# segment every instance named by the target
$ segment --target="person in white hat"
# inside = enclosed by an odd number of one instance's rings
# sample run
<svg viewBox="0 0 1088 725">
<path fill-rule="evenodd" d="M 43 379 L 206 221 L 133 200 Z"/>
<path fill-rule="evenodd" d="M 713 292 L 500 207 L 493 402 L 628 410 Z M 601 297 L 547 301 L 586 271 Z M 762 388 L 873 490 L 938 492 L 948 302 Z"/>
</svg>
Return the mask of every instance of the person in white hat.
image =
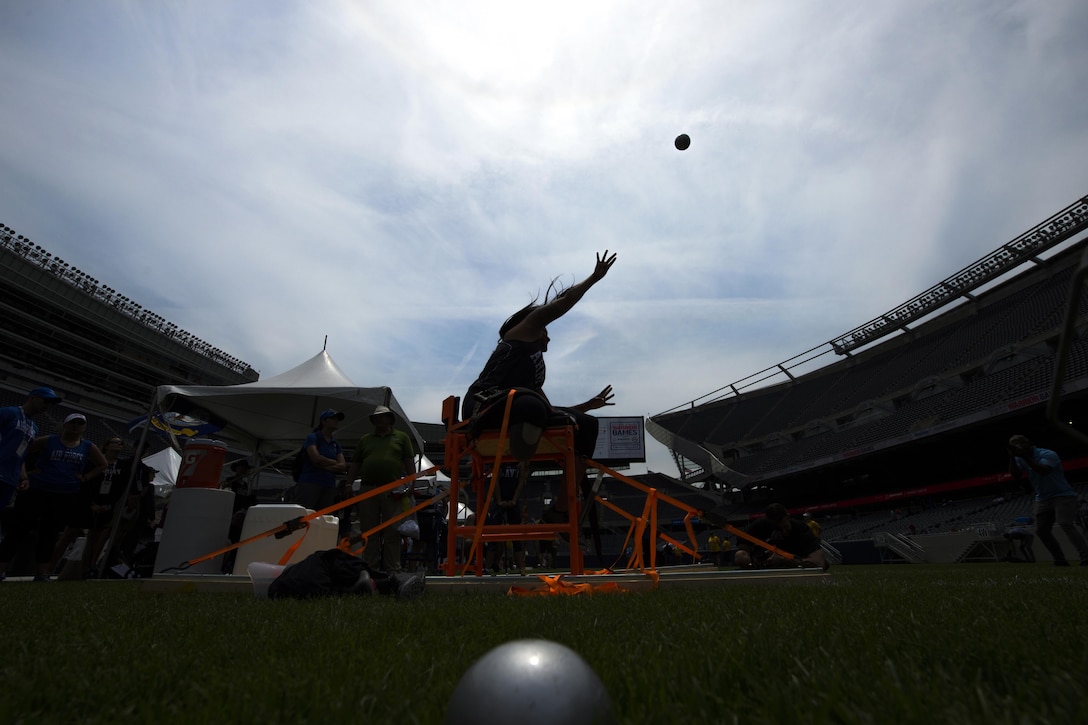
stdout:
<svg viewBox="0 0 1088 725">
<path fill-rule="evenodd" d="M 404 476 L 415 472 L 415 451 L 410 435 L 395 428 L 396 416 L 388 406 L 378 405 L 369 417 L 375 431 L 361 437 L 354 451 L 348 474 L 348 485 L 358 477 L 361 484 L 360 492 L 386 485 Z M 405 492 L 372 496 L 356 505 L 361 531 L 365 532 L 404 512 L 404 496 L 409 496 L 414 487 L 410 483 Z M 401 536 L 390 525 L 368 540 L 363 552 L 363 560 L 373 569 L 396 571 L 401 568 Z"/>
<path fill-rule="evenodd" d="M 0 543 L 0 576 L 4 575 L 8 565 L 26 537 L 33 531 L 37 532 L 35 551 L 37 570 L 35 581 L 50 581 L 49 576 L 63 549 L 57 542 L 63 528 L 83 519 L 80 507 L 84 502 L 81 492 L 84 481 L 96 478 L 106 469 L 108 462 L 99 448 L 83 436 L 87 421 L 83 413 L 72 413 L 65 418 L 61 433 L 36 438 L 28 450 L 26 460 L 30 466 L 28 486 L 17 495 L 12 525 Z"/>
</svg>

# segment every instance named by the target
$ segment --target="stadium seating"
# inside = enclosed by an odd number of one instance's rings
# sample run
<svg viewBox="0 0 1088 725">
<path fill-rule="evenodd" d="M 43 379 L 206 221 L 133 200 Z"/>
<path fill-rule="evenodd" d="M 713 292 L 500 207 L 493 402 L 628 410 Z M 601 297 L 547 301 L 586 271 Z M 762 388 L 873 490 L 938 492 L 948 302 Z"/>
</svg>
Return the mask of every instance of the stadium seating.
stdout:
<svg viewBox="0 0 1088 725">
<path fill-rule="evenodd" d="M 858 450 L 862 453 L 908 445 L 931 430 L 947 431 L 1044 402 L 1052 384 L 1056 343 L 1064 319 L 1070 281 L 1085 245 L 1084 239 L 1016 277 L 981 292 L 913 328 L 827 366 L 785 382 L 654 418 L 682 438 L 725 452 L 728 466 L 744 477 L 732 483 L 770 482 L 787 475 L 797 477 L 797 468 L 819 467 Z M 1065 378 L 1077 391 L 1088 386 L 1088 337 L 1074 343 Z M 1081 293 L 1079 317 L 1088 315 L 1088 294 Z"/>
</svg>

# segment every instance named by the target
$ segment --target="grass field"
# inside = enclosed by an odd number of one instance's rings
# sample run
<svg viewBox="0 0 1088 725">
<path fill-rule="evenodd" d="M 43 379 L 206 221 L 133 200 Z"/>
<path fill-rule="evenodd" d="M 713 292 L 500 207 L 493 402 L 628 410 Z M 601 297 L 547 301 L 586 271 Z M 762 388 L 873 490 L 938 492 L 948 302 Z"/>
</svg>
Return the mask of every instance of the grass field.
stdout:
<svg viewBox="0 0 1088 725">
<path fill-rule="evenodd" d="M 7 623 L 2 636 L 4 696 L 0 701 L 0 722 L 431 723 L 441 722 L 446 703 L 464 670 L 492 647 L 519 638 L 548 638 L 573 648 L 596 670 L 610 693 L 620 723 L 1088 723 L 1088 569 L 1009 564 L 840 567 L 820 583 L 731 582 L 722 586 L 581 597 L 517 598 L 491 594 L 433 595 L 410 601 L 366 597 L 305 602 L 257 600 L 248 595 L 205 593 L 154 594 L 141 591 L 137 582 L 0 583 L 0 603 Z"/>
</svg>

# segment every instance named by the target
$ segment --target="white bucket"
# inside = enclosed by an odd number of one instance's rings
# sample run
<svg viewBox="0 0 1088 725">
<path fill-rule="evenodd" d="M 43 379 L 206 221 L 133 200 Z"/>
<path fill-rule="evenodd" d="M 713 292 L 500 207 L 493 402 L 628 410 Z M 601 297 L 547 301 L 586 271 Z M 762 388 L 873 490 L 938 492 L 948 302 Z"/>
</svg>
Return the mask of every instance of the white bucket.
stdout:
<svg viewBox="0 0 1088 725">
<path fill-rule="evenodd" d="M 269 586 L 282 572 L 287 567 L 279 565 L 265 562 L 252 562 L 248 564 L 247 570 L 251 580 L 256 598 L 267 598 Z"/>
</svg>

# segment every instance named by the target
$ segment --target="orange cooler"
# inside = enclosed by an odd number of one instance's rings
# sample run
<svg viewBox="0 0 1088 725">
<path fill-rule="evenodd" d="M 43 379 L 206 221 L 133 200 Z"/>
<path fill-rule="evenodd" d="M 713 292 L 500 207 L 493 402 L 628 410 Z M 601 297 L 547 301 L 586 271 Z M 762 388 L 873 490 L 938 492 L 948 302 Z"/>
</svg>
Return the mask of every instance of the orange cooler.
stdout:
<svg viewBox="0 0 1088 725">
<path fill-rule="evenodd" d="M 207 439 L 192 439 L 183 450 L 176 485 L 180 488 L 207 488 L 218 489 L 227 452 L 227 446 L 223 442 Z"/>
</svg>

